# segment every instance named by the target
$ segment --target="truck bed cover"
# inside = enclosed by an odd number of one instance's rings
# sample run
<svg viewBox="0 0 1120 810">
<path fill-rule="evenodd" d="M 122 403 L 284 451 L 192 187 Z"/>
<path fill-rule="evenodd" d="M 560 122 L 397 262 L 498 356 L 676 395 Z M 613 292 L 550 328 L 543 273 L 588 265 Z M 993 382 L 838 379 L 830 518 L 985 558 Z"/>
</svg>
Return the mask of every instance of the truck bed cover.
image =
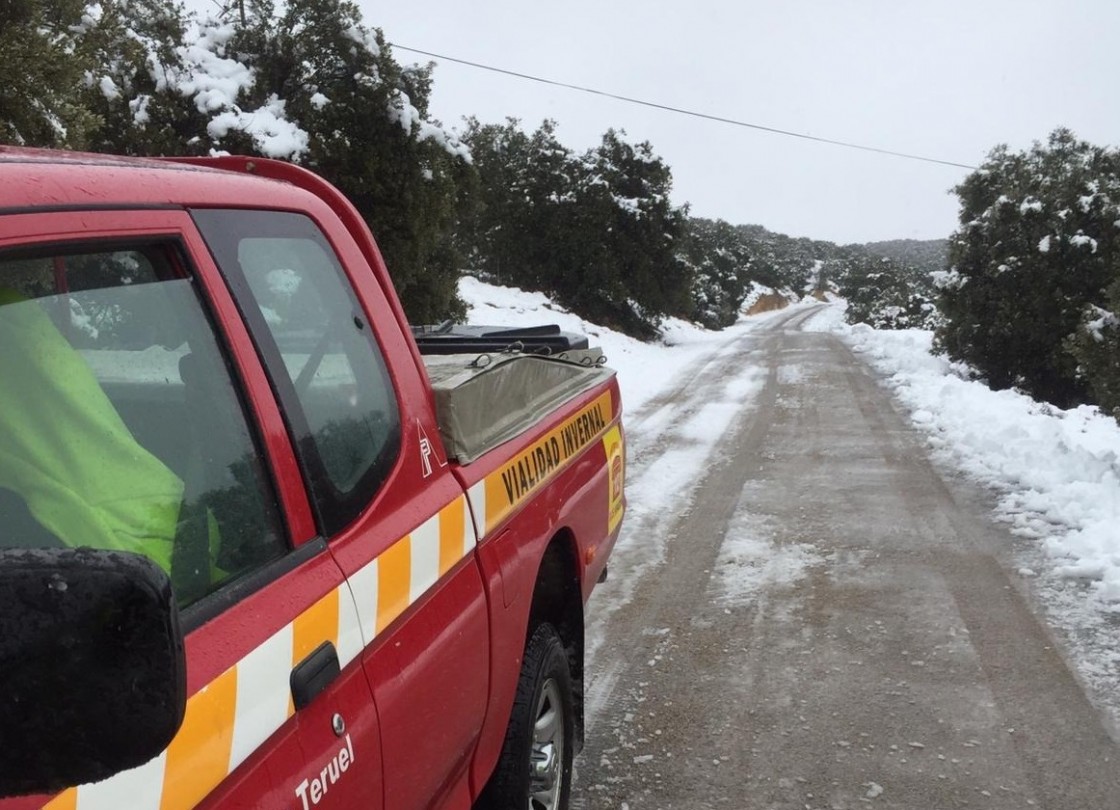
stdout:
<svg viewBox="0 0 1120 810">
<path fill-rule="evenodd" d="M 596 349 L 578 349 L 552 356 L 518 353 L 494 355 L 483 354 L 425 355 L 424 360 L 433 389 L 440 432 L 448 456 L 462 464 L 469 463 L 488 451 L 526 431 L 558 407 L 615 376 L 615 371 L 602 365 L 602 353 Z"/>
</svg>

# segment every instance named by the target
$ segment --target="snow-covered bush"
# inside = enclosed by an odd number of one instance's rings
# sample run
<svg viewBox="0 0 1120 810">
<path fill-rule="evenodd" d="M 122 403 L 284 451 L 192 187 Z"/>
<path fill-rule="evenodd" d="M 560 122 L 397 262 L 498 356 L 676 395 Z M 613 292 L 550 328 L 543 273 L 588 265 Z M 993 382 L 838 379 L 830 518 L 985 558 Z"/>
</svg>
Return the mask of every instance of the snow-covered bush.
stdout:
<svg viewBox="0 0 1120 810">
<path fill-rule="evenodd" d="M 939 284 L 938 306 L 947 319 L 937 333 L 938 344 L 953 358 L 973 365 L 997 389 L 1014 387 L 1063 407 L 1110 399 L 1115 388 L 1115 351 L 1107 349 L 1112 332 L 1094 313 L 1094 307 L 1115 312 L 1120 301 L 1109 301 L 1104 290 L 1120 280 L 1120 151 L 1079 142 L 1068 130 L 1056 130 L 1046 143 L 1016 154 L 1001 146 L 993 151 L 983 165 L 955 189 L 961 201 L 960 226 L 950 242 L 951 271 Z"/>
<path fill-rule="evenodd" d="M 848 302 L 845 316 L 850 324 L 865 323 L 877 329 L 906 329 L 910 328 L 933 329 L 939 322 L 937 309 L 931 299 L 931 283 L 927 277 L 913 268 L 887 258 L 869 256 L 851 264 L 840 280 L 839 287 L 840 293 Z"/>
</svg>

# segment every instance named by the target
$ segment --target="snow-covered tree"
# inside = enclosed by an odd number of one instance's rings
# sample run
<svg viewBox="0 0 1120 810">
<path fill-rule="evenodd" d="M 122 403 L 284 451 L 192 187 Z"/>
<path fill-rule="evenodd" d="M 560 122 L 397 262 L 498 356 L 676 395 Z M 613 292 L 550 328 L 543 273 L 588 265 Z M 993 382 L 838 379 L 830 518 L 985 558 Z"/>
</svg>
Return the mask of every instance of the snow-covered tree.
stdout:
<svg viewBox="0 0 1120 810">
<path fill-rule="evenodd" d="M 434 322 L 462 312 L 455 293 L 460 261 L 454 245 L 462 190 L 471 183 L 470 153 L 456 136 L 428 116 L 431 66 L 405 67 L 396 62 L 380 31 L 364 26 L 358 7 L 344 0 L 289 0 L 282 15 L 251 18 L 243 36 L 233 41 L 234 47 L 262 54 L 253 65 L 255 80 L 246 96 L 249 109 L 272 109 L 304 133 L 306 148 L 300 149 L 297 131 L 290 134 L 294 157 L 335 183 L 363 213 L 375 233 L 409 317 L 418 322 Z M 255 138 L 256 115 L 251 115 L 229 118 L 229 138 L 240 132 Z"/>
<path fill-rule="evenodd" d="M 120 0 L 98 4 L 85 37 L 95 62 L 87 72 L 87 103 L 103 122 L 91 138 L 90 147 L 98 151 L 137 155 L 207 155 L 215 146 L 206 129 L 212 118 L 234 104 L 252 73 L 235 58 L 227 58 L 223 47 L 233 34 L 233 27 L 213 17 L 200 22 L 188 16 L 176 0 Z"/>
<path fill-rule="evenodd" d="M 1120 273 L 1106 291 L 1104 306 L 1091 304 L 1086 307 L 1077 332 L 1068 342 L 1068 347 L 1079 363 L 1078 372 L 1084 380 L 1092 396 L 1091 400 L 1120 421 Z"/>
<path fill-rule="evenodd" d="M 96 114 L 85 105 L 86 71 L 94 63 L 83 43 L 84 32 L 96 23 L 84 0 L 3 0 L 0 4 L 0 101 L 0 142 L 31 146 L 84 148 L 89 135 L 100 123 Z"/>
<path fill-rule="evenodd" d="M 934 328 L 939 322 L 937 310 L 932 300 L 933 289 L 928 276 L 909 266 L 884 257 L 869 255 L 848 265 L 839 281 L 839 293 L 849 302 L 845 315 L 848 323 L 864 323 L 879 329 Z"/>
<path fill-rule="evenodd" d="M 498 126 L 469 122 L 466 139 L 471 148 L 480 181 L 467 233 L 469 269 L 501 282 L 549 292 L 563 304 L 583 316 L 643 336 L 652 336 L 661 316 L 682 313 L 688 308 L 688 271 L 675 254 L 684 214 L 670 204 L 671 172 L 647 143 L 629 144 L 617 132 L 608 131 L 599 147 L 579 156 L 558 141 L 555 122 L 546 121 L 532 134 L 525 133 L 515 119 Z"/>
<path fill-rule="evenodd" d="M 738 229 L 746 242 L 753 258 L 752 279 L 772 288 L 807 291 L 816 262 L 827 263 L 835 257 L 841 249 L 834 243 L 776 233 L 758 225 L 739 225 Z"/>
<path fill-rule="evenodd" d="M 562 226 L 572 218 L 567 212 L 578 205 L 577 188 L 585 169 L 574 154 L 557 139 L 555 122 L 546 120 L 531 134 L 524 131 L 517 120 L 509 119 L 503 124 L 482 124 L 476 119 L 469 119 L 464 138 L 470 147 L 479 179 L 469 223 L 463 234 L 469 269 L 491 280 L 528 289 L 552 291 L 554 277 L 564 271 L 567 255 L 561 246 L 566 233 Z"/>
<path fill-rule="evenodd" d="M 608 130 L 598 147 L 583 156 L 588 169 L 583 192 L 586 208 L 602 217 L 596 230 L 583 234 L 583 238 L 601 240 L 605 251 L 597 266 L 583 265 L 580 278 L 571 280 L 564 297 L 581 303 L 589 311 L 600 306 L 604 318 L 640 336 L 647 326 L 655 326 L 664 315 L 684 315 L 689 309 L 690 275 L 677 255 L 677 246 L 683 231 L 685 212 L 671 205 L 672 171 L 646 141 L 634 145 L 624 140 L 625 133 Z M 596 279 L 602 279 L 599 290 L 595 291 Z"/>
<path fill-rule="evenodd" d="M 1120 276 L 1120 152 L 1079 141 L 1070 131 L 1061 129 L 1027 151 L 1016 153 L 1002 146 L 994 149 L 982 166 L 955 189 L 960 199 L 960 226 L 950 242 L 950 270 L 938 275 L 939 307 L 947 320 L 938 333 L 938 342 L 953 358 L 969 362 L 996 388 L 1016 387 L 1063 407 L 1091 400 L 1093 385 L 1081 370 L 1072 346 L 1077 332 L 1096 319 L 1085 317 L 1088 306 L 1107 307 L 1105 288 Z"/>
<path fill-rule="evenodd" d="M 690 314 L 691 318 L 709 328 L 720 329 L 735 322 L 748 287 L 753 259 L 750 247 L 739 231 L 725 221 L 691 218 L 688 223 L 682 254 L 683 259 L 691 269 L 693 310 Z"/>
<path fill-rule="evenodd" d="M 463 311 L 456 294 L 459 259 L 453 246 L 462 190 L 473 178 L 469 154 L 452 133 L 428 118 L 431 67 L 403 67 L 395 61 L 380 32 L 365 25 L 357 6 L 345 0 L 291 0 L 279 5 L 267 0 L 234 0 L 201 16 L 187 14 L 176 0 L 103 0 L 85 7 L 79 22 L 67 28 L 83 56 L 78 73 L 90 123 L 83 140 L 96 150 L 130 154 L 249 154 L 300 162 L 324 175 L 350 197 L 373 228 L 409 316 L 418 321 L 440 320 Z"/>
</svg>

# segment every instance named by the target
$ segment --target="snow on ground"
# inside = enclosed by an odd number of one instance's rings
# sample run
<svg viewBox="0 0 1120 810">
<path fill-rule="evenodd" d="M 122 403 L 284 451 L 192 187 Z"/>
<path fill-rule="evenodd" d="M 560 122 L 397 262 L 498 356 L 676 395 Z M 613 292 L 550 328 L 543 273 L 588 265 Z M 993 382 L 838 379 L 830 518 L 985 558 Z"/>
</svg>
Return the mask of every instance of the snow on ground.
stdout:
<svg viewBox="0 0 1120 810">
<path fill-rule="evenodd" d="M 668 319 L 662 326 L 663 342 L 654 344 L 646 343 L 606 328 L 587 322 L 549 300 L 544 294 L 488 284 L 468 276 L 459 281 L 459 294 L 468 304 L 467 323 L 484 325 L 513 326 L 556 324 L 564 330 L 588 335 L 592 346 L 600 346 L 605 353 L 608 366 L 618 371 L 624 408 L 631 414 L 661 391 L 677 373 L 727 339 L 727 333 L 715 333 L 679 319 Z"/>
<path fill-rule="evenodd" d="M 997 495 L 996 516 L 1025 541 L 1015 549 L 1020 575 L 1032 582 L 1056 622 L 1066 632 L 1082 673 L 1099 687 L 1115 681 L 1120 662 L 1120 652 L 1114 650 L 1116 620 L 1120 615 L 1120 424 L 1088 405 L 1064 411 L 1013 391 L 992 391 L 983 383 L 967 379 L 967 369 L 931 353 L 932 333 L 922 330 L 887 331 L 843 323 L 843 308 L 835 305 L 814 318 L 806 329 L 836 332 L 884 378 L 916 427 L 926 433 L 934 460 L 953 466 L 992 490 Z"/>
<path fill-rule="evenodd" d="M 809 569 L 825 561 L 814 545 L 801 543 L 778 544 L 773 539 L 776 533 L 767 516 L 752 513 L 746 505 L 757 500 L 745 489 L 732 519 L 716 562 L 715 572 L 722 602 L 731 605 L 743 605 L 757 602 L 766 590 L 777 587 L 791 587 L 808 575 Z"/>
<path fill-rule="evenodd" d="M 737 375 L 725 381 L 703 382 L 703 372 L 710 362 L 718 363 L 729 354 L 742 355 L 744 350 L 733 338 L 767 320 L 769 314 L 743 321 L 722 333 L 709 333 L 708 352 L 697 367 L 692 360 L 682 363 L 682 354 L 662 349 L 672 359 L 659 365 L 664 369 L 661 386 L 667 391 L 679 388 L 680 373 L 695 374 L 685 391 L 667 401 L 653 402 L 638 412 L 631 411 L 626 422 L 629 464 L 626 478 L 627 516 L 611 559 L 611 581 L 596 592 L 595 620 L 589 627 L 588 650 L 593 653 L 600 640 L 599 634 L 613 611 L 630 602 L 641 581 L 666 562 L 673 523 L 667 516 L 681 515 L 691 509 L 698 487 L 724 452 L 723 444 L 744 412 L 753 409 L 758 395 L 766 385 L 767 368 L 745 361 Z M 620 380 L 624 382 L 629 372 L 620 371 Z"/>
</svg>

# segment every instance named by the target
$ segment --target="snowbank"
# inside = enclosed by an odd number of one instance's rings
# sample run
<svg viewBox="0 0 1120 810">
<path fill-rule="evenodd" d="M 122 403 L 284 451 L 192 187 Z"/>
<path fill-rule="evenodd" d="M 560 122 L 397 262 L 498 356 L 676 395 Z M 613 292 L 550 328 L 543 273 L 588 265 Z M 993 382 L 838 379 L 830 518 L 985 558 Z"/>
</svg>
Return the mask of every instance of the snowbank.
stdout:
<svg viewBox="0 0 1120 810">
<path fill-rule="evenodd" d="M 632 413 L 659 392 L 676 373 L 727 336 L 678 319 L 669 319 L 662 325 L 663 339 L 662 343 L 645 343 L 609 329 L 587 322 L 550 301 L 544 294 L 488 284 L 471 277 L 463 277 L 459 284 L 459 294 L 468 304 L 467 323 L 504 326 L 557 324 L 564 330 L 588 335 L 592 346 L 602 347 L 607 359 L 607 365 L 618 371 L 624 407 Z"/>
</svg>

